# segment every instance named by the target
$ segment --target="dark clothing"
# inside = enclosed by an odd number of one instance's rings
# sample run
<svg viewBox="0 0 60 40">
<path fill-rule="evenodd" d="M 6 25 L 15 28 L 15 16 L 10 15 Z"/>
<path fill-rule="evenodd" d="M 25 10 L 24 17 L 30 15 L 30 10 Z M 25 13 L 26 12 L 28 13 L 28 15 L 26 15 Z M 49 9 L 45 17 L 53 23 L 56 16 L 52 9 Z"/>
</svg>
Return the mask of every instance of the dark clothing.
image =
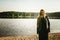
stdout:
<svg viewBox="0 0 60 40">
<path fill-rule="evenodd" d="M 38 18 L 37 21 L 37 34 L 39 34 L 39 40 L 48 40 L 48 32 L 50 32 L 50 23 L 47 17 L 47 16 L 44 18 Z"/>
</svg>

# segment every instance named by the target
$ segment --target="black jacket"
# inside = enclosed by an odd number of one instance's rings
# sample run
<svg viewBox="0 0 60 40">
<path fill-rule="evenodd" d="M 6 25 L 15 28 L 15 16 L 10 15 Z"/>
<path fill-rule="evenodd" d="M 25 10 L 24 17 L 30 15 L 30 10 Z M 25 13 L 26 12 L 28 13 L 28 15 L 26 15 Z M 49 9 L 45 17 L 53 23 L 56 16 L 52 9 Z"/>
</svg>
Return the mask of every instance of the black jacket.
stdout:
<svg viewBox="0 0 60 40">
<path fill-rule="evenodd" d="M 46 33 L 50 32 L 50 23 L 48 17 L 47 16 L 44 18 L 38 18 L 37 21 L 37 34 L 42 33 Z M 47 27 L 48 27 L 48 28 L 47 29 Z"/>
</svg>

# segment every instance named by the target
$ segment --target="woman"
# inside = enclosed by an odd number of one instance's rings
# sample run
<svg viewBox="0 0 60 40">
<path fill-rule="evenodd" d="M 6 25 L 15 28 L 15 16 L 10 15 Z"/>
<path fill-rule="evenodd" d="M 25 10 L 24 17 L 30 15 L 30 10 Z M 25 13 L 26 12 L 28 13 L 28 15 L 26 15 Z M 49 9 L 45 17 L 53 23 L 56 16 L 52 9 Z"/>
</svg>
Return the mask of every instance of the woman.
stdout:
<svg viewBox="0 0 60 40">
<path fill-rule="evenodd" d="M 46 14 L 44 10 L 42 9 L 41 8 L 39 16 L 37 20 L 37 34 L 39 34 L 39 40 L 48 40 L 48 34 L 50 31 L 50 23 Z"/>
</svg>

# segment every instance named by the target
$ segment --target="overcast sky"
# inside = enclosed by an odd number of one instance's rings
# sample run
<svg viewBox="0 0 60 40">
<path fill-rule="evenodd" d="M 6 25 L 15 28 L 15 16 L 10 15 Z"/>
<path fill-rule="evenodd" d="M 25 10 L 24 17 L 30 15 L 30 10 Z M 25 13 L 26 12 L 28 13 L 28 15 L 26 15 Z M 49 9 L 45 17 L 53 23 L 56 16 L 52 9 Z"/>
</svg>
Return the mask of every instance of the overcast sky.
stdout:
<svg viewBox="0 0 60 40">
<path fill-rule="evenodd" d="M 60 0 L 0 0 L 0 12 L 3 11 L 18 11 L 31 12 L 39 12 L 41 8 L 42 9 L 43 9 L 47 12 L 53 12 L 60 11 Z"/>
</svg>

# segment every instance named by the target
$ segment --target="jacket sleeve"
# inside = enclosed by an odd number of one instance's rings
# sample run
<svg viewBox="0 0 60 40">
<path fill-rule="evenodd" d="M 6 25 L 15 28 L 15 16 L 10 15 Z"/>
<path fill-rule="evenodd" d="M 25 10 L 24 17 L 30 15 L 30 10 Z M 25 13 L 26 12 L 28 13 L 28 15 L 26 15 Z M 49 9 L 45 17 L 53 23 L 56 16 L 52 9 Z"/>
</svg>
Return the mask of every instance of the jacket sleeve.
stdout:
<svg viewBox="0 0 60 40">
<path fill-rule="evenodd" d="M 42 28 L 41 21 L 41 19 L 39 17 L 37 20 L 37 34 L 39 34 Z"/>
<path fill-rule="evenodd" d="M 37 34 L 39 34 L 39 29 L 38 31 L 39 27 L 39 19 L 37 19 Z"/>
<path fill-rule="evenodd" d="M 48 32 L 50 32 L 50 22 L 47 16 L 48 24 Z"/>
</svg>

